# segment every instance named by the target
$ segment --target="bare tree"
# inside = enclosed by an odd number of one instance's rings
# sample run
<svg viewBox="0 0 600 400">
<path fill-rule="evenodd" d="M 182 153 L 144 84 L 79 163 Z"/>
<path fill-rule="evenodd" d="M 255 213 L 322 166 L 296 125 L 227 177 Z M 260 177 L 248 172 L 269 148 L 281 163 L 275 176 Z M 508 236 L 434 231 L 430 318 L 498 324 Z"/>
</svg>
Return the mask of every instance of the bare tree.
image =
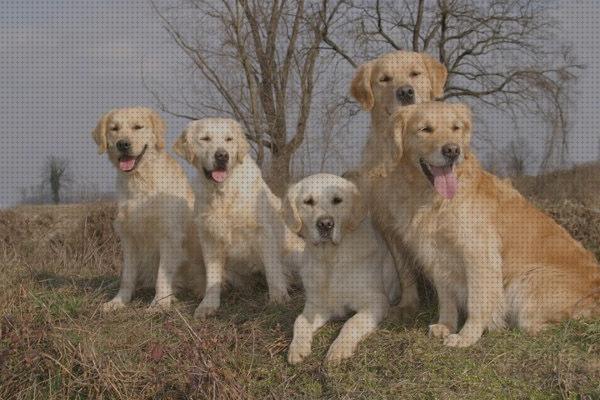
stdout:
<svg viewBox="0 0 600 400">
<path fill-rule="evenodd" d="M 557 39 L 560 33 L 558 21 L 552 15 L 552 3 L 533 0 L 375 0 L 349 0 L 344 3 L 349 30 L 330 30 L 324 38 L 325 45 L 354 66 L 383 52 L 403 49 L 434 54 L 447 68 L 449 73 L 444 98 L 470 99 L 477 104 L 491 107 L 516 116 L 534 112 L 551 126 L 552 132 L 548 136 L 546 153 L 541 166 L 550 169 L 553 160 L 558 163 L 564 162 L 566 154 L 568 86 L 575 77 L 575 72 L 581 68 L 570 53 Z"/>
<path fill-rule="evenodd" d="M 47 162 L 46 170 L 49 187 L 53 203 L 58 204 L 61 202 L 61 190 L 63 187 L 70 179 L 66 173 L 69 164 L 67 159 L 54 156 L 50 156 Z"/>
<path fill-rule="evenodd" d="M 309 121 L 316 80 L 323 71 L 318 69 L 322 43 L 341 3 L 328 0 L 306 2 L 302 0 L 184 0 L 175 7 L 163 7 L 155 2 L 151 3 L 170 36 L 190 60 L 193 67 L 191 76 L 186 81 L 186 86 L 191 88 L 191 95 L 167 99 L 155 89 L 150 88 L 164 111 L 186 118 L 194 119 L 215 113 L 229 115 L 242 123 L 255 152 L 257 161 L 261 166 L 266 159 L 270 159 L 270 180 L 275 191 L 281 192 L 290 178 L 290 164 L 294 154 L 304 141 Z"/>
<path fill-rule="evenodd" d="M 53 156 L 49 156 L 41 171 L 41 178 L 40 183 L 26 188 L 21 188 L 21 202 L 28 204 L 39 204 L 52 203 L 56 204 L 63 203 L 69 195 L 69 191 L 72 187 L 72 178 L 68 167 L 69 163 L 68 159 L 52 155 Z"/>
<path fill-rule="evenodd" d="M 522 137 L 518 137 L 510 142 L 506 147 L 503 155 L 506 159 L 504 163 L 505 167 L 505 175 L 513 177 L 519 177 L 525 175 L 526 171 L 526 163 L 531 154 L 531 150 L 526 140 Z"/>
</svg>

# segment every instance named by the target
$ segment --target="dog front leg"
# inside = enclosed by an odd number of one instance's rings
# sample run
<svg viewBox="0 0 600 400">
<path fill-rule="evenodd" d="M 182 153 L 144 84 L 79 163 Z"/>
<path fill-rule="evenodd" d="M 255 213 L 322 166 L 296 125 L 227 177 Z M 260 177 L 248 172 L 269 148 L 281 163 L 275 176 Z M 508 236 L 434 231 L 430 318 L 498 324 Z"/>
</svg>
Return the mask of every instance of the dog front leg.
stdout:
<svg viewBox="0 0 600 400">
<path fill-rule="evenodd" d="M 206 288 L 205 295 L 202 301 L 196 309 L 194 313 L 194 318 L 205 318 L 215 313 L 220 306 L 220 300 L 223 276 L 226 260 L 226 256 L 224 247 L 221 243 L 204 238 L 202 249 L 206 271 Z"/>
<path fill-rule="evenodd" d="M 182 249 L 183 237 L 178 236 L 176 237 L 163 240 L 159 244 L 160 257 L 155 288 L 155 296 L 150 307 L 155 308 L 159 307 L 164 308 L 169 308 L 173 300 L 174 288 L 174 284 L 177 272 L 184 260 L 183 247 Z"/>
<path fill-rule="evenodd" d="M 438 322 L 429 326 L 429 336 L 435 338 L 439 338 L 443 339 L 452 333 L 455 333 L 458 322 L 458 311 L 456 299 L 448 286 L 447 279 L 442 276 L 438 276 L 434 275 L 433 282 L 437 293 L 439 313 Z"/>
<path fill-rule="evenodd" d="M 419 307 L 419 297 L 415 274 L 413 271 L 410 258 L 406 255 L 402 253 L 400 248 L 393 239 L 391 235 L 386 234 L 384 237 L 387 246 L 392 256 L 397 271 L 399 276 L 401 288 L 400 299 L 398 306 L 400 309 L 409 314 L 417 311 Z"/>
<path fill-rule="evenodd" d="M 312 341 L 315 332 L 327 322 L 330 318 L 328 314 L 319 310 L 318 308 L 307 304 L 302 313 L 295 319 L 293 334 L 293 339 L 288 352 L 288 362 L 291 364 L 296 364 L 300 362 L 309 355 L 311 351 Z"/>
<path fill-rule="evenodd" d="M 326 362 L 330 364 L 336 364 L 343 360 L 352 356 L 355 352 L 360 341 L 361 341 L 370 334 L 374 332 L 387 313 L 387 299 L 383 299 L 379 304 L 363 310 L 359 310 L 356 314 L 345 323 L 338 336 L 330 347 L 326 357 Z"/>
<path fill-rule="evenodd" d="M 104 311 L 110 311 L 121 308 L 131 301 L 134 292 L 136 287 L 137 274 L 140 260 L 137 256 L 137 250 L 131 240 L 125 235 L 121 235 L 120 237 L 123 255 L 123 263 L 119 291 L 112 300 L 103 304 L 101 309 Z"/>
<path fill-rule="evenodd" d="M 287 290 L 287 280 L 284 272 L 282 260 L 283 244 L 279 244 L 281 239 L 272 234 L 260 243 L 262 260 L 264 264 L 265 272 L 265 276 L 267 281 L 269 293 L 269 301 L 277 303 L 284 303 L 290 300 Z M 272 247 L 276 245 L 276 249 Z"/>
<path fill-rule="evenodd" d="M 467 320 L 458 334 L 449 334 L 444 341 L 445 345 L 453 347 L 467 347 L 477 342 L 488 327 L 498 323 L 503 318 L 502 311 L 504 305 L 502 279 L 502 262 L 500 253 L 496 246 L 497 240 L 487 240 L 487 247 L 481 246 L 476 246 L 471 243 L 463 249 L 467 290 Z M 486 246 L 486 238 L 482 237 L 478 240 Z"/>
</svg>

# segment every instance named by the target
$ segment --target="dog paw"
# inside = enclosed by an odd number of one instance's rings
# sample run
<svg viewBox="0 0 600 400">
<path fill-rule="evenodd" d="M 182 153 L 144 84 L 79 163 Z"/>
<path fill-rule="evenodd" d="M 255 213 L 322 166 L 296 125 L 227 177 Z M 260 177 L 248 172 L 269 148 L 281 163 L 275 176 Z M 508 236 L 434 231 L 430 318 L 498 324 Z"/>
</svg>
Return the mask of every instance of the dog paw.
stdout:
<svg viewBox="0 0 600 400">
<path fill-rule="evenodd" d="M 284 304 L 290 301 L 292 299 L 291 298 L 287 292 L 287 290 L 274 290 L 269 292 L 269 301 L 276 304 Z"/>
<path fill-rule="evenodd" d="M 351 357 L 354 353 L 355 349 L 351 346 L 343 343 L 334 342 L 329 349 L 326 356 L 326 364 L 331 365 L 335 365 L 346 359 Z"/>
<path fill-rule="evenodd" d="M 150 312 L 158 312 L 166 310 L 170 308 L 172 304 L 172 299 L 171 297 L 167 297 L 159 298 L 155 297 L 147 309 Z"/>
<path fill-rule="evenodd" d="M 203 301 L 196 309 L 194 313 L 194 318 L 199 319 L 204 319 L 215 314 L 219 307 L 212 304 L 205 304 Z"/>
<path fill-rule="evenodd" d="M 444 340 L 444 345 L 450 347 L 468 347 L 474 344 L 478 341 L 479 337 L 473 337 L 465 336 L 458 334 L 449 334 Z"/>
<path fill-rule="evenodd" d="M 442 324 L 431 324 L 433 325 L 429 325 L 429 329 L 428 333 L 429 337 L 440 339 L 444 339 L 450 335 L 451 333 L 449 329 L 446 325 Z"/>
<path fill-rule="evenodd" d="M 303 361 L 311 352 L 310 345 L 306 345 L 293 341 L 292 342 L 288 351 L 288 363 L 292 364 L 297 364 Z"/>
<path fill-rule="evenodd" d="M 125 307 L 126 303 L 120 299 L 116 298 L 102 304 L 101 309 L 104 312 L 111 312 Z"/>
</svg>

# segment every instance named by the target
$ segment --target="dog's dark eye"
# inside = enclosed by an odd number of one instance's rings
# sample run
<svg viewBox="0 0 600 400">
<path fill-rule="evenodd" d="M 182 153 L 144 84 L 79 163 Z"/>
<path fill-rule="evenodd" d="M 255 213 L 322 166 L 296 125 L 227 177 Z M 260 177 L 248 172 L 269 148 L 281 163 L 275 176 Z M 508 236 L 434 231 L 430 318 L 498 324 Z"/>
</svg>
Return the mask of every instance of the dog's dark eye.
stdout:
<svg viewBox="0 0 600 400">
<path fill-rule="evenodd" d="M 419 71 L 413 71 L 410 73 L 410 77 L 416 77 L 421 75 L 422 73 Z"/>
<path fill-rule="evenodd" d="M 311 197 L 309 198 L 304 200 L 303 203 L 310 206 L 314 206 L 315 202 L 313 198 Z"/>
<path fill-rule="evenodd" d="M 460 128 L 459 126 L 455 125 L 452 127 L 452 131 L 456 131 L 455 132 L 459 130 Z"/>
<path fill-rule="evenodd" d="M 429 126 L 426 126 L 422 128 L 421 131 L 427 133 L 433 133 L 434 130 L 433 127 Z"/>
<path fill-rule="evenodd" d="M 226 142 L 230 142 L 234 139 L 231 137 L 227 137 L 226 140 Z"/>
<path fill-rule="evenodd" d="M 380 77 L 379 81 L 382 82 L 388 82 L 392 80 L 392 78 L 391 77 L 387 75 L 382 75 L 384 76 Z"/>
<path fill-rule="evenodd" d="M 207 141 L 207 142 L 211 140 L 210 137 L 206 136 L 202 137 L 199 139 L 202 141 Z"/>
<path fill-rule="evenodd" d="M 119 129 L 119 127 L 115 125 L 115 126 L 110 127 L 110 130 L 113 131 L 118 131 Z"/>
<path fill-rule="evenodd" d="M 342 203 L 343 199 L 341 197 L 337 196 L 335 196 L 332 200 L 332 204 L 336 205 Z"/>
<path fill-rule="evenodd" d="M 144 127 L 138 124 L 136 125 L 134 125 L 133 128 L 135 130 L 139 130 L 143 128 Z"/>
</svg>

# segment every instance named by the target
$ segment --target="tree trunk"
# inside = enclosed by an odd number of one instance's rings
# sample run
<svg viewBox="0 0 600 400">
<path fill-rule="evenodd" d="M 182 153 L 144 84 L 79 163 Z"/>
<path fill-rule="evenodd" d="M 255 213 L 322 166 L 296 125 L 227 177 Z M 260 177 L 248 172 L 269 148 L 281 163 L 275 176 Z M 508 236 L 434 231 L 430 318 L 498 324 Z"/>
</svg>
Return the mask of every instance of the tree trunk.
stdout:
<svg viewBox="0 0 600 400">
<path fill-rule="evenodd" d="M 270 165 L 270 169 L 268 178 L 268 182 L 271 189 L 277 197 L 281 197 L 286 193 L 291 177 L 290 172 L 291 154 L 284 153 L 278 154 L 273 154 Z"/>
</svg>

